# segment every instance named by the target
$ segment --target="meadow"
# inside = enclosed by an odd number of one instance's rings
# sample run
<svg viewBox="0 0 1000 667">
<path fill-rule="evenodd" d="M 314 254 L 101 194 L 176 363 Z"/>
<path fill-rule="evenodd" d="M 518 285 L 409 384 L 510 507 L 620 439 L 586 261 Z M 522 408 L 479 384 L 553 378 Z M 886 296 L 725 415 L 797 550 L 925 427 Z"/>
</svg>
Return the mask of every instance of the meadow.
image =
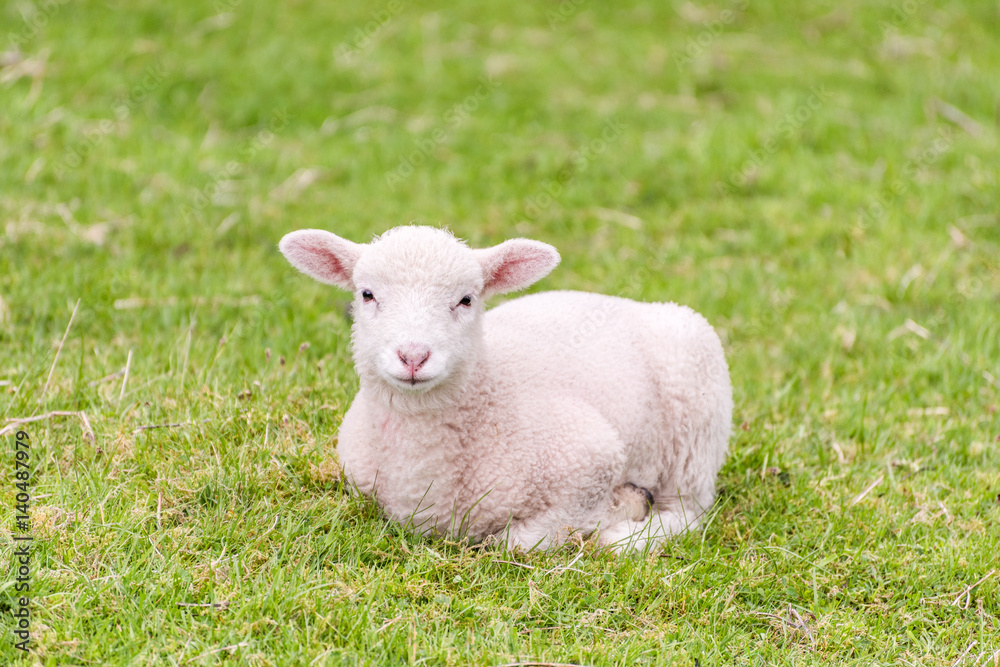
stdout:
<svg viewBox="0 0 1000 667">
<path fill-rule="evenodd" d="M 13 1 L 0 4 L 0 426 L 2 430 L 0 662 L 18 665 L 553 665 L 1000 665 L 1000 5 L 986 0 L 810 0 L 461 2 L 177 1 Z M 345 493 L 335 453 L 337 427 L 357 387 L 349 350 L 348 295 L 297 274 L 275 248 L 287 231 L 318 226 L 357 241 L 408 222 L 447 227 L 476 247 L 524 235 L 556 245 L 564 261 L 533 290 L 572 289 L 688 304 L 706 315 L 724 340 L 735 388 L 735 429 L 716 504 L 704 526 L 647 555 L 615 556 L 584 542 L 547 553 L 514 554 L 408 535 L 368 501 Z M 30 651 L 17 649 L 19 549 L 30 534 Z M 18 525 L 17 451 L 28 451 L 31 525 Z M 17 430 L 30 437 L 30 448 L 17 450 Z"/>
</svg>

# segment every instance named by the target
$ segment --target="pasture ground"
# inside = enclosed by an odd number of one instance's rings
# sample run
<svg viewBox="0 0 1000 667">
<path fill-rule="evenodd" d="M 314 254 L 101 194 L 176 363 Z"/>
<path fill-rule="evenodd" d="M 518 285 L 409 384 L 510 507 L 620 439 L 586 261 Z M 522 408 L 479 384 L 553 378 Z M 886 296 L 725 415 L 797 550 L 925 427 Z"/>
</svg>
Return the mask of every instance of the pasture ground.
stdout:
<svg viewBox="0 0 1000 667">
<path fill-rule="evenodd" d="M 64 411 L 86 413 L 31 421 L 31 653 L 22 655 L 7 629 L 16 608 L 14 433 L 3 435 L 1 661 L 29 665 L 168 665 L 491 664 L 537 661 L 605 665 L 999 665 L 1000 607 L 1000 213 L 998 143 L 1000 11 L 996 2 L 777 2 L 453 2 L 444 7 L 422 2 L 83 2 L 5 2 L 0 9 L 0 415 L 7 419 Z M 405 535 L 368 503 L 343 495 L 334 450 L 336 429 L 357 386 L 349 357 L 346 295 L 299 276 L 278 254 L 275 243 L 289 229 L 320 226 L 357 240 L 410 221 L 448 227 L 477 246 L 525 235 L 557 245 L 564 262 L 538 289 L 580 289 L 689 304 L 709 317 L 725 340 L 735 386 L 737 427 L 708 525 L 645 557 L 617 558 L 586 546 L 518 557 Z"/>
</svg>

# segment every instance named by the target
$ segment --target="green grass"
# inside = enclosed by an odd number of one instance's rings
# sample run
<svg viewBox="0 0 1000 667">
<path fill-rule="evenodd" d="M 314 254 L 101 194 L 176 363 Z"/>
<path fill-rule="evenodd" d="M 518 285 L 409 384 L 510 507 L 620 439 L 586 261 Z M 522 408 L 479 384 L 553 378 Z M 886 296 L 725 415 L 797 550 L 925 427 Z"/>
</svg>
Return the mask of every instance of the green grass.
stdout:
<svg viewBox="0 0 1000 667">
<path fill-rule="evenodd" d="M 0 660 L 23 664 L 492 664 L 536 660 L 597 665 L 846 664 L 998 665 L 1000 638 L 1000 212 L 997 114 L 1000 102 L 1000 10 L 995 2 L 665 2 L 425 3 L 113 2 L 7 3 L 0 8 L 5 65 L 0 74 L 0 414 L 10 419 L 58 410 L 86 412 L 95 438 L 73 416 L 30 422 L 33 515 L 32 654 L 23 657 L 4 632 Z M 286 264 L 275 244 L 289 230 L 320 226 L 357 240 L 410 221 L 447 226 L 477 246 L 524 234 L 558 246 L 564 263 L 536 289 L 580 289 L 689 304 L 709 317 L 725 340 L 736 393 L 736 430 L 708 526 L 671 542 L 659 556 L 619 558 L 587 548 L 516 556 L 408 536 L 370 504 L 343 494 L 334 450 L 337 427 L 354 392 L 344 294 L 309 281 Z M 0 607 L 6 632 L 13 608 L 14 434 L 4 439 Z M 936 100 L 961 110 L 976 124 L 963 130 Z M 46 381 L 77 299 L 81 302 L 46 389 Z"/>
</svg>

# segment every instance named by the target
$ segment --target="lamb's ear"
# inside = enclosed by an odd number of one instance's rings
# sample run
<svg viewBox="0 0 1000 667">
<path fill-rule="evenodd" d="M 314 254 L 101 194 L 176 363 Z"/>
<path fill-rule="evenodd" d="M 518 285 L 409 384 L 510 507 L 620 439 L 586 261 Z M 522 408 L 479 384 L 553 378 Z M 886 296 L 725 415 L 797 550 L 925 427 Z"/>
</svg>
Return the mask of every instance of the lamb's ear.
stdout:
<svg viewBox="0 0 1000 667">
<path fill-rule="evenodd" d="M 484 284 L 484 296 L 509 292 L 524 289 L 544 277 L 553 270 L 560 260 L 559 254 L 555 248 L 545 243 L 527 239 L 512 239 L 492 247 L 473 251 L 483 270 Z"/>
<path fill-rule="evenodd" d="M 349 291 L 354 291 L 353 274 L 354 268 L 363 251 L 364 246 L 341 238 L 332 233 L 323 230 L 307 229 L 293 232 L 283 237 L 279 243 L 279 248 L 289 262 L 302 272 L 321 282 L 339 287 Z"/>
</svg>

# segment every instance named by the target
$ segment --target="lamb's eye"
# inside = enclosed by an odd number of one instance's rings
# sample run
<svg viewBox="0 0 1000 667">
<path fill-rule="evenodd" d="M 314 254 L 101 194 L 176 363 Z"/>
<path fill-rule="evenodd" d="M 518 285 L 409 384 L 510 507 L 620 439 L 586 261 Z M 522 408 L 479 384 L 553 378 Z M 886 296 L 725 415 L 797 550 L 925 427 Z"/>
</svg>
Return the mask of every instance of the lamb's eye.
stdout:
<svg viewBox="0 0 1000 667">
<path fill-rule="evenodd" d="M 362 291 L 362 297 L 365 302 L 369 302 L 373 300 L 374 296 L 371 290 L 366 289 Z"/>
<path fill-rule="evenodd" d="M 466 295 L 460 300 L 459 305 L 467 307 L 471 306 L 472 300 L 472 299 L 471 295 Z"/>
</svg>

